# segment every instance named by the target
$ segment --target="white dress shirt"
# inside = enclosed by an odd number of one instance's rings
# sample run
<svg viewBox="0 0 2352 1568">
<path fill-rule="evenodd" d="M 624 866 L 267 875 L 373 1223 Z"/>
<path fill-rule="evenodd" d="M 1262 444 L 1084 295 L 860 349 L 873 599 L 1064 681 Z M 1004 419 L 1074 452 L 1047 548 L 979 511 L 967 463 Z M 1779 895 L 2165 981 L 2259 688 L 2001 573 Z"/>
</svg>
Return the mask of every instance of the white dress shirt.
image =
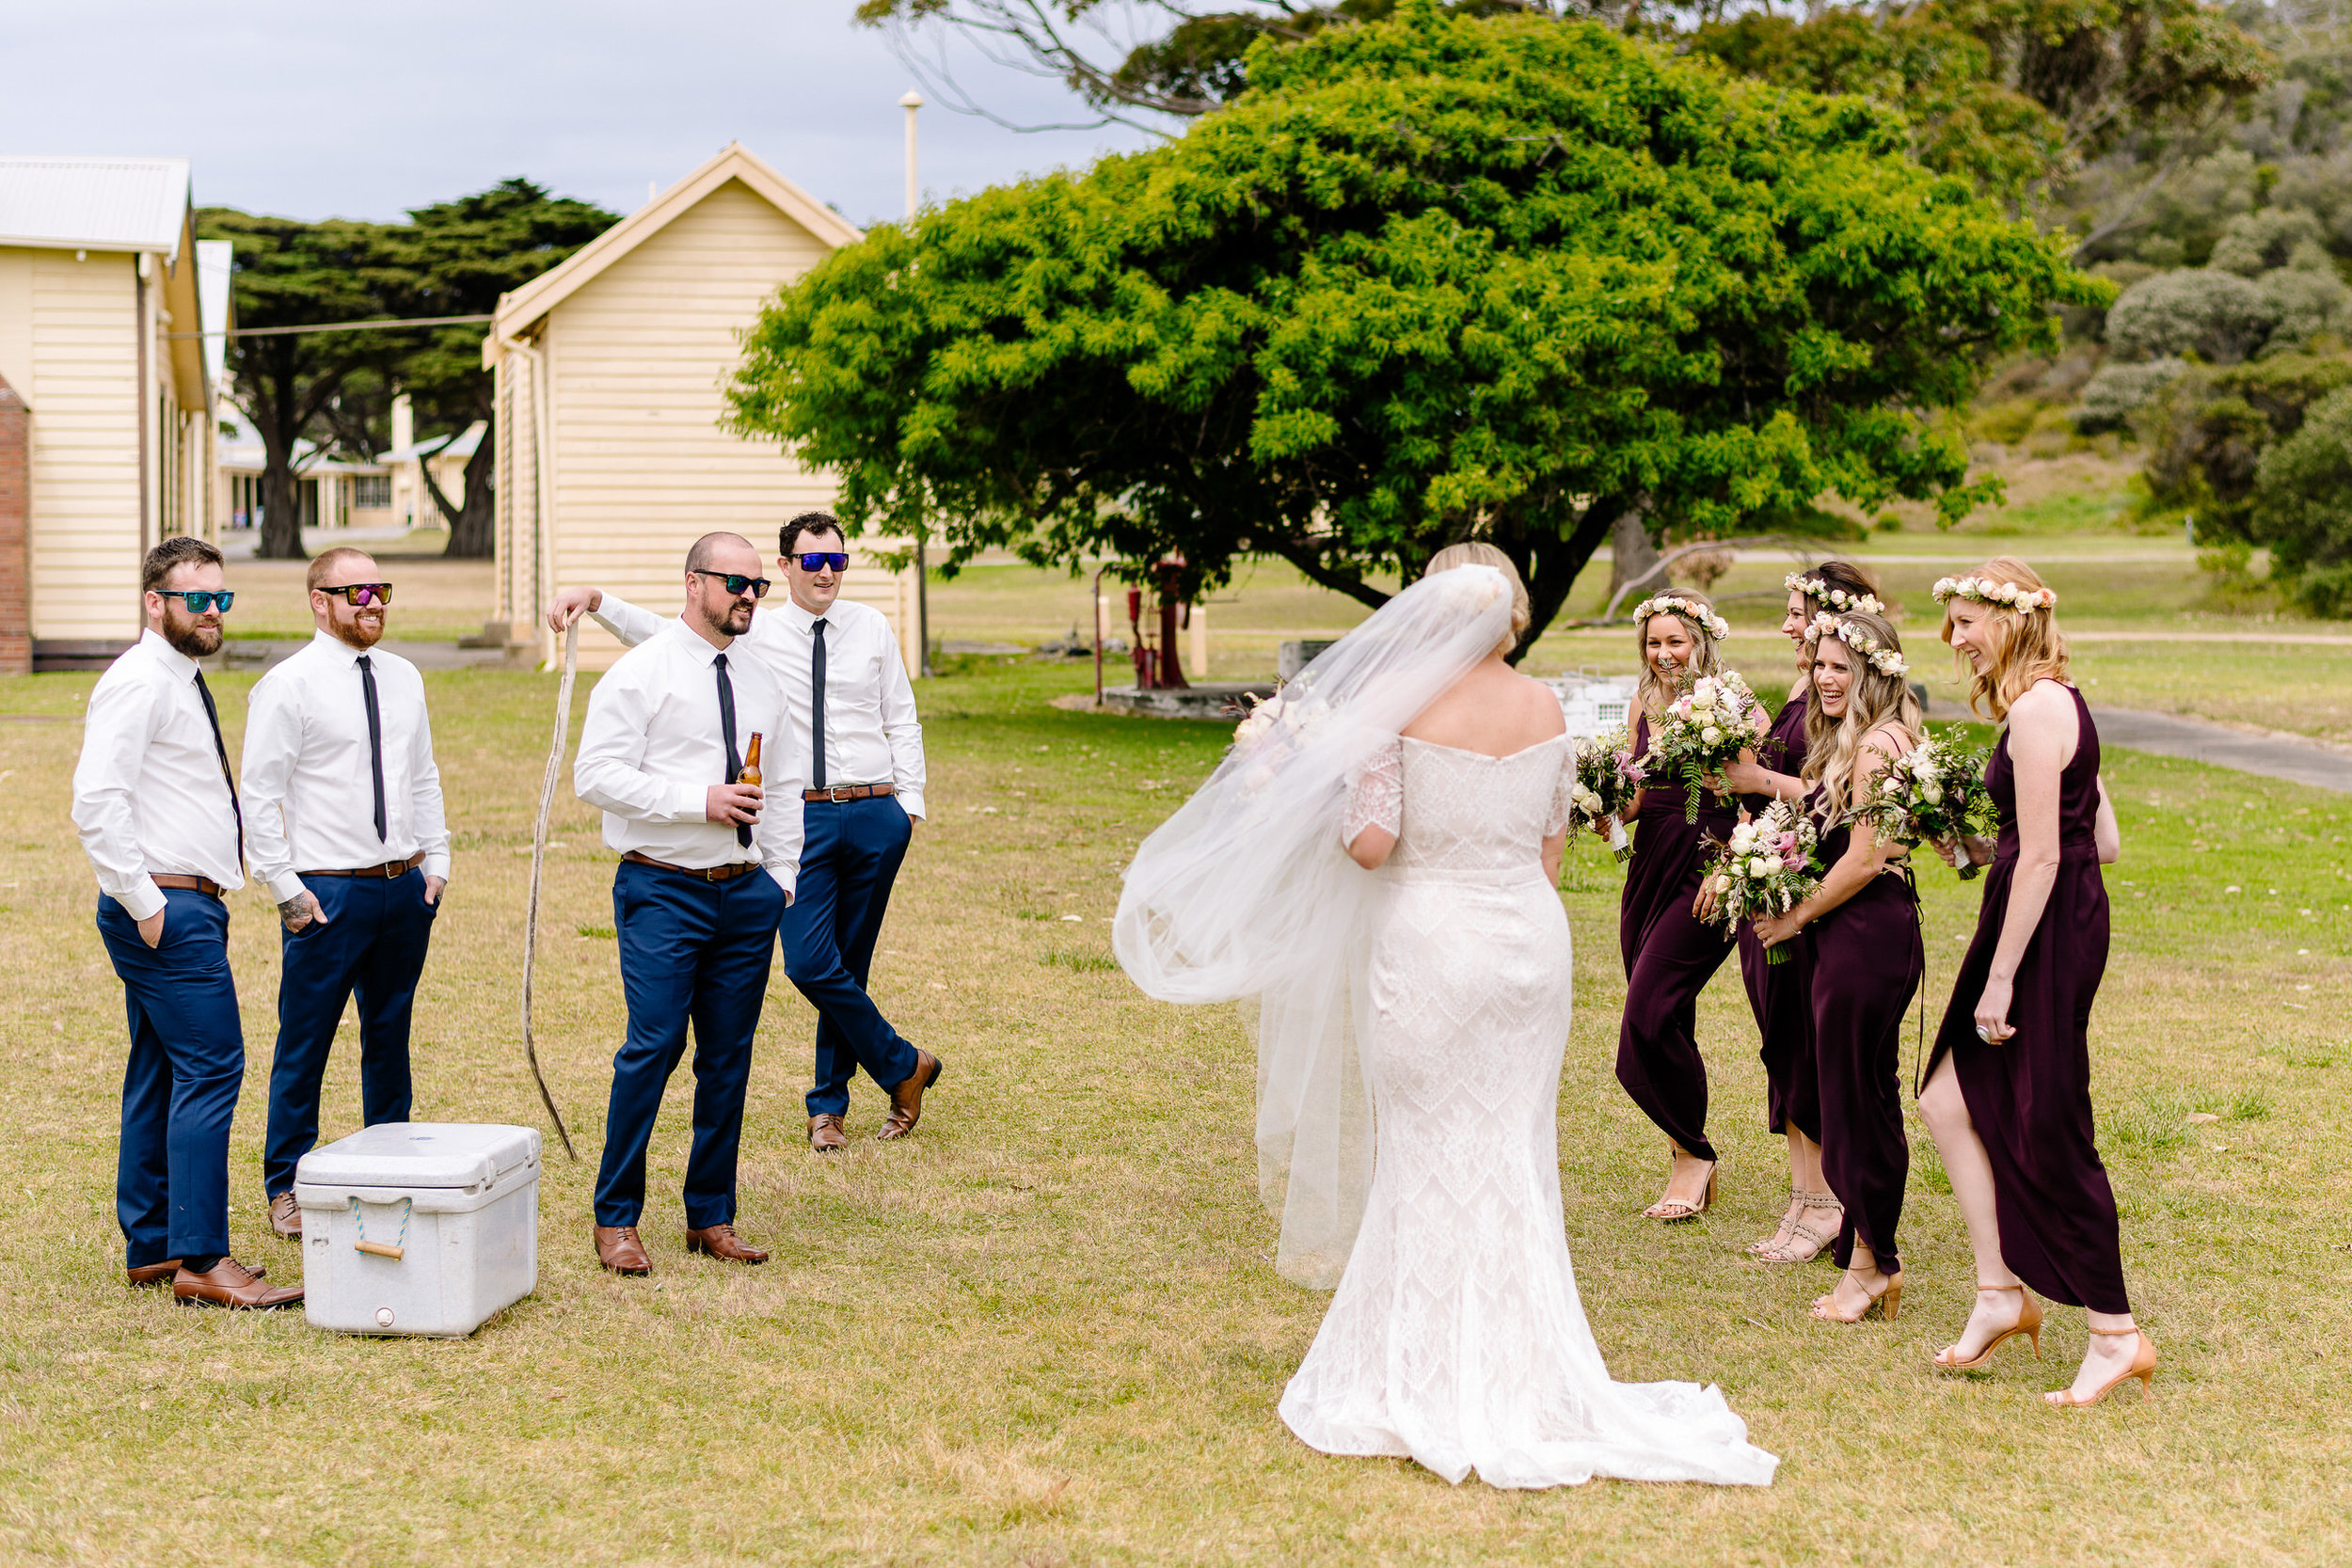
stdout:
<svg viewBox="0 0 2352 1568">
<path fill-rule="evenodd" d="M 910 681 L 887 619 L 869 606 L 837 598 L 826 616 L 825 781 L 830 785 L 890 782 L 909 816 L 922 818 L 927 778 L 921 731 Z M 768 663 L 783 686 L 790 715 L 794 756 L 804 764 L 797 776 L 803 788 L 809 781 L 814 615 L 787 596 L 783 606 L 755 614 L 750 631 L 738 641 Z M 625 643 L 642 642 L 663 624 L 660 618 L 607 592 L 594 618 Z"/>
<path fill-rule="evenodd" d="M 727 652 L 739 752 L 747 750 L 753 732 L 763 733 L 762 773 L 771 783 L 750 847 L 739 844 L 736 826 L 707 818 L 707 790 L 729 781 L 714 664 L 720 650 L 681 621 L 671 620 L 627 653 L 598 679 L 591 693 L 575 770 L 576 794 L 605 812 L 605 842 L 611 847 L 694 870 L 755 861 L 764 865 L 789 896 L 794 890 L 804 832 L 798 792 L 776 785 L 796 776 L 783 691 L 764 660 L 746 655 L 744 641 L 737 638 Z"/>
<path fill-rule="evenodd" d="M 378 648 L 367 652 L 377 690 L 387 829 L 384 838 L 376 835 L 370 731 L 358 659 L 363 652 L 319 629 L 310 643 L 262 675 L 252 690 L 239 773 L 252 871 L 281 905 L 304 891 L 297 872 L 374 866 L 423 853 L 422 873 L 446 880 L 452 865 L 442 793 L 435 758 L 421 677 L 410 661 Z"/>
<path fill-rule="evenodd" d="M 199 667 L 151 628 L 99 678 L 87 704 L 83 747 L 74 775 L 72 816 L 103 895 L 114 897 L 135 920 L 144 920 L 165 908 L 166 900 L 151 878 L 158 873 L 203 877 L 230 891 L 244 886 L 234 806 L 211 722 L 195 684 Z"/>
</svg>

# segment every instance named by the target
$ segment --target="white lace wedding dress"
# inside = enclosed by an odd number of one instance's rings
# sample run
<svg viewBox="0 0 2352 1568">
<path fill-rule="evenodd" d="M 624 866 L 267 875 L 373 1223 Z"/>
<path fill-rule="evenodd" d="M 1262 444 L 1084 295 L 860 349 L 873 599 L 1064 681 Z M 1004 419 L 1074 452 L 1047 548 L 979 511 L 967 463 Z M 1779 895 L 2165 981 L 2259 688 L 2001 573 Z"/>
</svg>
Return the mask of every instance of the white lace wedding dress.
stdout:
<svg viewBox="0 0 2352 1568">
<path fill-rule="evenodd" d="M 1374 1015 L 1362 1035 L 1362 1059 L 1375 1101 L 1375 1168 L 1363 1223 L 1317 1338 L 1280 1400 L 1280 1417 L 1306 1444 L 1328 1454 L 1406 1456 L 1454 1483 L 1474 1470 L 1491 1486 L 1523 1488 L 1580 1483 L 1593 1477 L 1768 1485 L 1778 1459 L 1745 1442 L 1745 1425 L 1711 1385 L 1613 1383 L 1581 1308 L 1564 1230 L 1555 1109 L 1571 1006 L 1571 943 L 1565 912 L 1540 864 L 1540 840 L 1565 824 L 1572 750 L 1563 736 L 1499 759 L 1406 738 L 1376 759 L 1352 792 L 1345 837 L 1375 822 L 1401 835 L 1383 876 L 1369 981 Z"/>
</svg>

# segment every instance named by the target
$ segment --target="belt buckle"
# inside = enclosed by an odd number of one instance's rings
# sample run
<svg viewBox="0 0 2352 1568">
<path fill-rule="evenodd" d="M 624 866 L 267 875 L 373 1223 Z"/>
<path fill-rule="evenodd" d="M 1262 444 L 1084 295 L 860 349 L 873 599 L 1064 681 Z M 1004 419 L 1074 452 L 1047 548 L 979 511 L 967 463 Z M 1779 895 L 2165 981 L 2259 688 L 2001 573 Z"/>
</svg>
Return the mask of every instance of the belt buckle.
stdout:
<svg viewBox="0 0 2352 1568">
<path fill-rule="evenodd" d="M 830 800 L 834 803 L 841 803 L 857 798 L 853 792 L 856 786 L 845 786 L 835 785 L 829 790 Z"/>
</svg>

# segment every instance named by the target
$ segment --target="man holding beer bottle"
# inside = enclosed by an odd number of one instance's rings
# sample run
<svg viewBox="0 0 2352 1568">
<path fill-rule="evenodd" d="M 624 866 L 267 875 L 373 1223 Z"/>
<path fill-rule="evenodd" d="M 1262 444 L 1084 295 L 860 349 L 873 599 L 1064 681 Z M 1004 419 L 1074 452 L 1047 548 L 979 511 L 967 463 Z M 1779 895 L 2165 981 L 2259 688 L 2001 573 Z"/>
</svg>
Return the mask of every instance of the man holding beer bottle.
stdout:
<svg viewBox="0 0 2352 1568">
<path fill-rule="evenodd" d="M 598 1260 L 614 1272 L 643 1275 L 652 1267 L 638 1229 L 644 1199 L 646 1149 L 668 1079 L 683 1057 L 691 1020 L 696 1088 L 683 1194 L 688 1251 L 751 1264 L 768 1257 L 735 1235 L 737 1159 L 755 1035 L 765 995 L 779 917 L 792 898 L 803 838 L 801 801 L 788 790 L 771 800 L 745 768 L 764 741 L 768 770 L 790 778 L 785 692 L 762 659 L 729 657 L 768 587 L 755 549 L 736 534 L 712 533 L 696 542 L 686 561 L 684 613 L 625 654 L 593 689 L 574 772 L 578 796 L 605 812 L 605 843 L 620 855 L 612 896 L 628 1024 L 616 1057 L 594 1212 Z"/>
</svg>

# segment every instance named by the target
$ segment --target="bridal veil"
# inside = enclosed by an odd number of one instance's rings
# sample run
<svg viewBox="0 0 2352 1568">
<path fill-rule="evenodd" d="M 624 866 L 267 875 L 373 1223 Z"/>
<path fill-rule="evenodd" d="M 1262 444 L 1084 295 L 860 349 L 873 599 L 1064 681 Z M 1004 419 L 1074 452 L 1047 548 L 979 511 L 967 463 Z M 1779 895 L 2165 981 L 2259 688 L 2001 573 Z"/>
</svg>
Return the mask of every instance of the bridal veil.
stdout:
<svg viewBox="0 0 2352 1568">
<path fill-rule="evenodd" d="M 1148 995 L 1173 1003 L 1238 1002 L 1253 1026 L 1258 1054 L 1257 1145 L 1261 1196 L 1282 1224 L 1276 1268 L 1285 1278 L 1319 1290 L 1337 1286 L 1361 1219 L 1373 1167 L 1372 1106 L 1356 1048 L 1372 914 L 1380 883 L 1345 853 L 1341 822 L 1354 779 L 1419 713 L 1494 651 L 1509 635 L 1513 595 L 1503 574 L 1487 565 L 1465 565 L 1428 577 L 1400 592 L 1238 725 L 1234 746 L 1199 791 L 1144 841 L 1127 872 L 1114 928 L 1114 950 L 1124 970 Z"/>
</svg>

